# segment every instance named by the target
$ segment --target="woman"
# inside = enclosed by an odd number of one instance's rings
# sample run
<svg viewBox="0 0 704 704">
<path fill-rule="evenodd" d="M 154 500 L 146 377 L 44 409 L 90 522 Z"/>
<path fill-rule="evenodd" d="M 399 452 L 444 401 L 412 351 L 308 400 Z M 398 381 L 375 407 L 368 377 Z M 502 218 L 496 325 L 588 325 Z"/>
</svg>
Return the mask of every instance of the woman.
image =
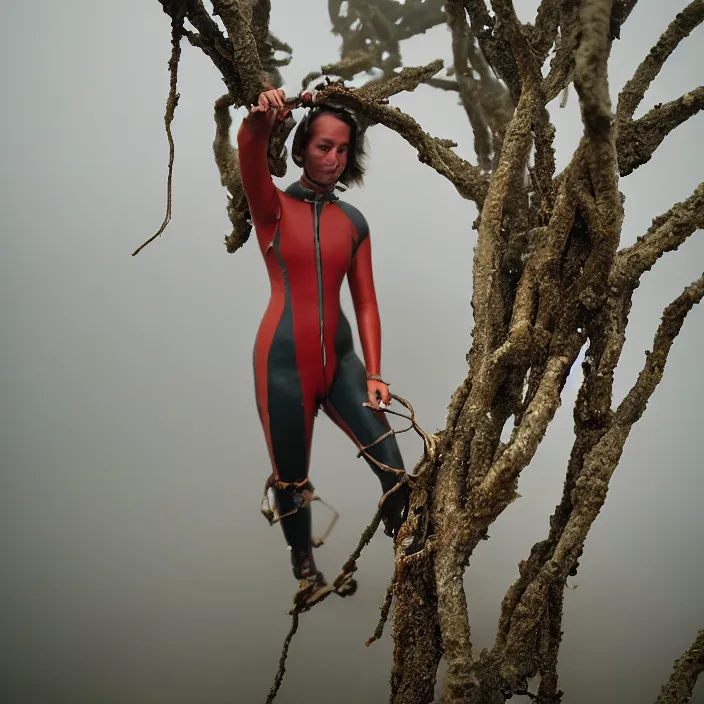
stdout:
<svg viewBox="0 0 704 704">
<path fill-rule="evenodd" d="M 292 154 L 294 162 L 303 169 L 302 177 L 282 192 L 274 184 L 268 167 L 267 152 L 270 135 L 278 111 L 284 108 L 285 95 L 282 90 L 266 90 L 242 123 L 237 137 L 242 180 L 258 242 L 270 277 L 271 296 L 254 344 L 254 367 L 256 400 L 276 481 L 293 485 L 275 489 L 277 508 L 282 517 L 282 530 L 290 548 L 294 577 L 311 585 L 326 584 L 312 557 L 311 511 L 302 493 L 312 488 L 308 482 L 309 459 L 314 419 L 320 407 L 360 447 L 369 445 L 390 430 L 379 403 L 390 404 L 389 388 L 380 375 L 381 331 L 373 278 L 369 229 L 365 218 L 355 207 L 338 199 L 334 192 L 336 184 L 361 183 L 363 150 L 356 123 L 351 113 L 329 107 L 313 107 L 303 119 L 294 136 Z M 405 485 L 384 501 L 383 518 L 387 535 L 395 536 L 404 518 L 408 496 Z M 365 363 L 355 354 L 350 326 L 340 308 L 340 289 L 346 275 L 350 286 Z M 392 434 L 368 450 L 375 459 L 388 466 L 403 470 L 403 461 L 395 438 Z M 379 478 L 384 494 L 396 485 L 399 476 L 367 462 Z"/>
</svg>

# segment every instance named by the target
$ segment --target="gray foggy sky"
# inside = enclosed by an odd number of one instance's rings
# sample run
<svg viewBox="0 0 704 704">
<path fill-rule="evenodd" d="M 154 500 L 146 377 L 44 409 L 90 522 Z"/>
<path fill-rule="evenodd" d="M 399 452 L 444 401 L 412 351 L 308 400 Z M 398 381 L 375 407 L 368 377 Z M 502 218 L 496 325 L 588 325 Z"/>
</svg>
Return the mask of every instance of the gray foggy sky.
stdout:
<svg viewBox="0 0 704 704">
<path fill-rule="evenodd" d="M 8 4 L 2 25 L 2 256 L 0 260 L 0 398 L 2 663 L 0 701 L 9 704 L 222 704 L 263 702 L 276 670 L 295 585 L 281 533 L 258 514 L 261 491 L 270 469 L 254 403 L 251 364 L 252 344 L 270 292 L 265 269 L 253 240 L 233 257 L 226 254 L 222 241 L 229 229 L 225 197 L 212 156 L 213 102 L 225 89 L 210 61 L 184 43 L 175 131 L 174 217 L 165 234 L 133 259 L 129 253 L 157 229 L 163 217 L 168 148 L 162 122 L 168 85 L 169 21 L 156 0 L 38 2 Z M 665 377 L 629 441 L 566 601 L 559 674 L 566 704 L 653 702 L 673 663 L 704 624 L 701 398 L 704 391 L 699 360 L 704 310 L 693 309 L 671 353 Z M 471 326 L 470 308 L 474 210 L 398 136 L 378 126 L 372 130 L 367 185 L 348 194 L 370 223 L 383 328 L 383 374 L 415 405 L 420 424 L 429 431 L 443 426 L 448 398 L 465 373 Z M 393 568 L 389 538 L 378 534 L 360 559 L 359 590 L 351 600 L 330 599 L 301 618 L 279 704 L 380 703 L 387 701 L 392 640 L 366 648 Z M 467 579 L 474 642 L 483 648 L 493 641 L 502 596 L 517 575 L 517 564 L 548 531 L 548 517 L 559 499 L 571 438 L 577 371 L 544 443 L 519 483 L 522 499 L 508 507 L 472 560 Z M 379 483 L 340 431 L 321 414 L 316 423 L 310 473 L 320 494 L 342 512 L 337 528 L 319 556 L 320 566 L 333 578 L 375 510 Z M 667 138 L 654 159 L 621 183 L 627 198 L 623 244 L 634 242 L 655 216 L 689 195 L 700 180 L 704 120 L 698 115 Z M 678 253 L 666 255 L 638 289 L 616 387 L 617 403 L 637 377 L 663 307 L 703 270 L 704 242 L 698 232 Z M 273 1 L 272 30 L 295 47 L 293 63 L 283 72 L 291 93 L 308 71 L 338 56 L 323 0 Z M 641 0 L 614 47 L 609 76 L 613 98 L 684 1 Z M 422 87 L 392 100 L 435 135 L 456 138 L 463 156 L 471 156 L 472 137 L 454 96 Z M 702 83 L 704 45 L 700 28 L 682 44 L 652 87 L 637 115 Z M 564 111 L 553 105 L 558 166 L 565 166 L 581 133 L 575 92 Z M 407 65 L 450 56 L 448 31 L 442 26 L 403 45 Z M 416 436 L 400 438 L 407 464 L 412 467 L 422 448 Z M 522 19 L 533 18 L 537 1 L 517 3 Z M 282 185 L 298 177 L 292 166 Z M 346 286 L 342 304 L 352 313 Z M 701 682 L 694 700 L 704 702 Z"/>
</svg>

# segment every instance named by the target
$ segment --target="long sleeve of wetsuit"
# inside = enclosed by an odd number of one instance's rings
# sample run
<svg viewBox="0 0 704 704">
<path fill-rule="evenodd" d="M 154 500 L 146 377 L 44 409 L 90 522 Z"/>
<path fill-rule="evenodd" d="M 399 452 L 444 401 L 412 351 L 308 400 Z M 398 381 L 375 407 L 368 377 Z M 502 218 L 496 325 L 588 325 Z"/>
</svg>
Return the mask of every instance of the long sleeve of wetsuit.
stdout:
<svg viewBox="0 0 704 704">
<path fill-rule="evenodd" d="M 276 115 L 272 109 L 265 112 L 249 113 L 238 130 L 237 137 L 241 177 L 243 186 L 255 228 L 262 229 L 275 223 L 280 215 L 280 206 L 277 190 L 273 182 L 268 164 L 267 155 L 269 140 Z"/>
<path fill-rule="evenodd" d="M 354 306 L 367 374 L 372 375 L 379 375 L 381 362 L 381 327 L 373 276 L 370 236 L 367 236 L 360 245 L 355 255 L 350 269 L 348 273 L 348 280 Z"/>
</svg>

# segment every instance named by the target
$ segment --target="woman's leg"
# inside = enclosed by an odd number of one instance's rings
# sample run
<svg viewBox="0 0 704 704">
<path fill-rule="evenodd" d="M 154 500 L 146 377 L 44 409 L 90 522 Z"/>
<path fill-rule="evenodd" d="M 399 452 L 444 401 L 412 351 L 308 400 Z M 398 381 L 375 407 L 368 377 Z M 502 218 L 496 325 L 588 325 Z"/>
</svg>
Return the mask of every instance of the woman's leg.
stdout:
<svg viewBox="0 0 704 704">
<path fill-rule="evenodd" d="M 314 393 L 306 390 L 295 362 L 295 351 L 292 340 L 279 325 L 268 350 L 255 352 L 255 383 L 258 411 L 267 442 L 274 478 L 280 482 L 301 484 L 307 481 L 313 425 L 316 405 Z M 286 488 L 274 488 L 277 509 L 281 515 L 292 513 L 280 521 L 284 537 L 291 550 L 291 559 L 296 579 L 310 578 L 318 575 L 312 555 L 312 523 L 310 506 L 300 507 L 302 486 Z"/>
<path fill-rule="evenodd" d="M 384 414 L 362 405 L 367 402 L 366 371 L 361 360 L 350 345 L 338 359 L 338 367 L 327 398 L 323 406 L 326 413 L 360 448 L 369 445 L 388 432 L 390 427 Z M 404 513 L 408 499 L 408 490 L 406 485 L 389 496 L 384 503 L 382 515 L 387 535 L 395 535 L 404 519 Z M 380 463 L 401 470 L 405 468 L 395 435 L 391 435 L 367 450 L 369 454 Z M 380 482 L 384 494 L 395 486 L 400 479 L 400 475 L 381 469 L 370 458 L 364 458 Z"/>
</svg>

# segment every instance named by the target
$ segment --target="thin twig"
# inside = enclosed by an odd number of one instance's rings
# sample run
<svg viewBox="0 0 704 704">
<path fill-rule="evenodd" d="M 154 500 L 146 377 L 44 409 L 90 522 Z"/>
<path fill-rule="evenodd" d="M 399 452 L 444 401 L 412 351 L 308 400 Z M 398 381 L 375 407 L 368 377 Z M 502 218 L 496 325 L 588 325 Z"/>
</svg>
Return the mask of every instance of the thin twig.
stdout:
<svg viewBox="0 0 704 704">
<path fill-rule="evenodd" d="M 377 641 L 382 637 L 384 626 L 388 618 L 388 616 L 393 600 L 395 583 L 395 579 L 393 579 L 387 588 L 384 602 L 380 608 L 381 613 L 379 621 L 372 636 L 365 643 L 366 647 Z"/>
<path fill-rule="evenodd" d="M 275 679 L 267 697 L 266 704 L 271 704 L 274 700 L 280 688 L 286 669 L 286 661 L 290 644 L 293 637 L 297 631 L 299 623 L 299 612 L 294 610 L 292 614 L 292 620 L 290 629 L 285 639 L 283 646 Z"/>
<path fill-rule="evenodd" d="M 181 53 L 180 42 L 183 35 L 183 13 L 174 16 L 172 23 L 172 52 L 168 64 L 170 76 L 170 88 L 167 100 L 164 120 L 169 147 L 169 157 L 167 183 L 167 204 L 165 217 L 161 226 L 157 232 L 131 253 L 135 257 L 141 250 L 162 234 L 170 221 L 172 212 L 172 184 L 175 149 L 171 126 L 179 98 L 177 91 L 178 66 Z"/>
</svg>

